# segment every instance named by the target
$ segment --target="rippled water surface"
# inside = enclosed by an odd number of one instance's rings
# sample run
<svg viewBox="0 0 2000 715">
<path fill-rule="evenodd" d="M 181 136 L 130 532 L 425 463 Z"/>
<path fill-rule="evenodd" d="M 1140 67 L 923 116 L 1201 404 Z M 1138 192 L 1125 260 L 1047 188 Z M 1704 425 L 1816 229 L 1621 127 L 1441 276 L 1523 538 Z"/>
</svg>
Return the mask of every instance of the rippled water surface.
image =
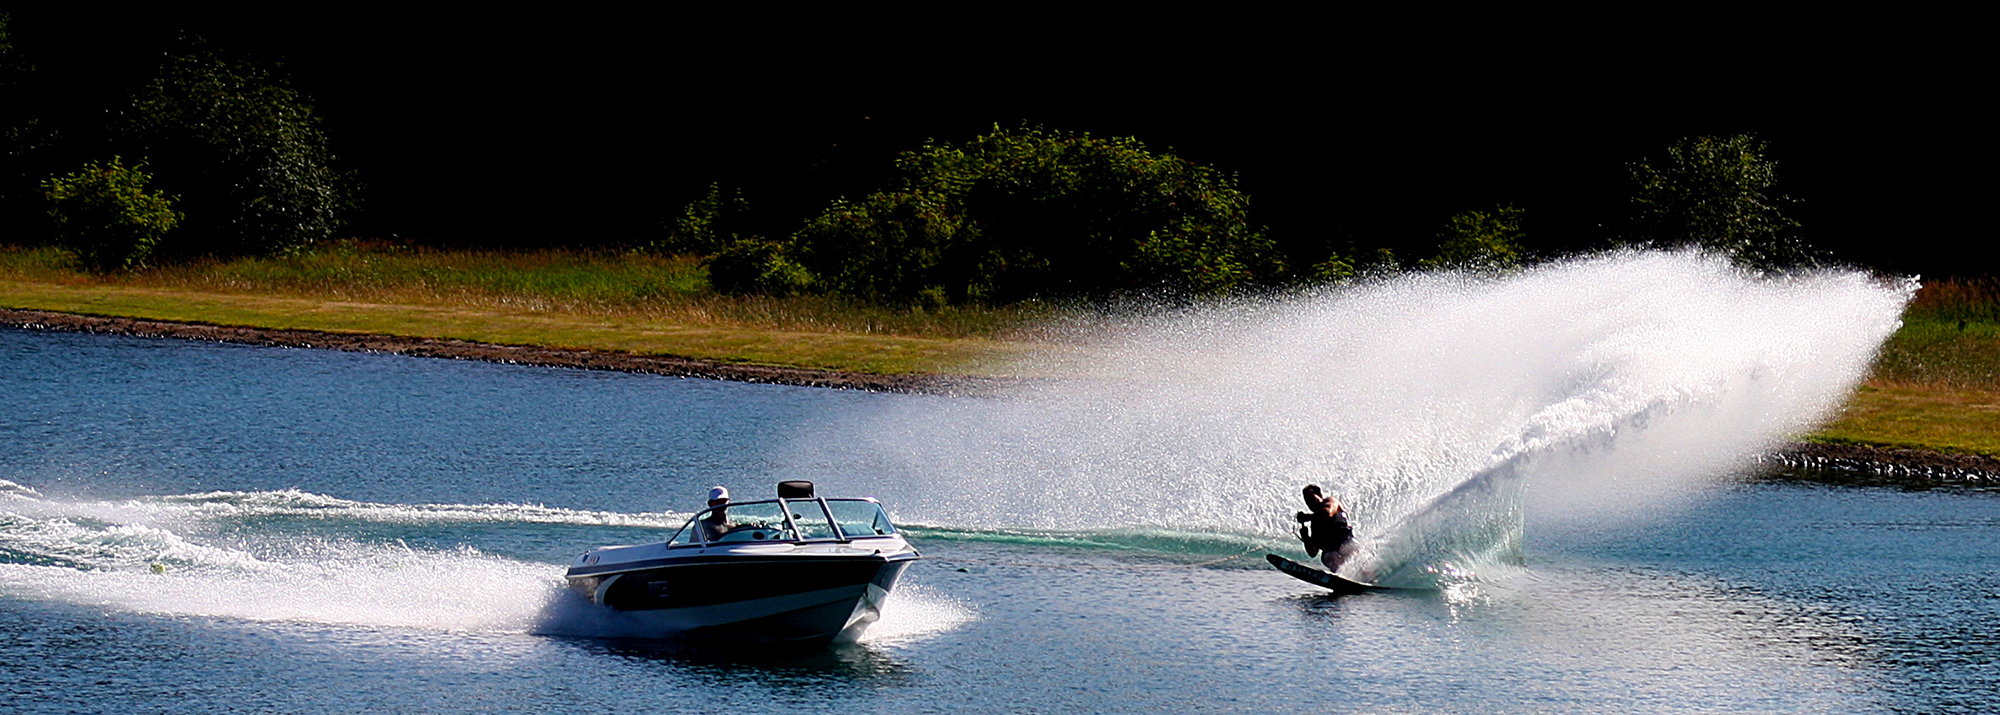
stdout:
<svg viewBox="0 0 2000 715">
<path fill-rule="evenodd" d="M 1995 494 L 1718 481 L 1650 508 L 1591 515 L 1529 500 L 1516 566 L 1498 562 L 1438 588 L 1333 599 L 1262 565 L 1265 551 L 1299 555 L 1272 522 L 1180 528 L 1124 508 L 1070 507 L 1063 519 L 1037 518 L 982 484 L 911 472 L 926 463 L 882 448 L 883 415 L 1004 410 L 990 401 L 872 394 L 423 359 L 0 329 L 0 711 L 542 712 L 579 707 L 654 710 L 687 706 L 722 712 L 1991 712 L 2000 708 L 2000 499 Z M 884 619 L 862 644 L 810 652 L 700 652 L 588 630 L 559 591 L 563 562 L 587 546 L 660 538 L 716 482 L 748 497 L 794 475 L 818 480 L 824 493 L 880 496 L 928 558 L 909 570 Z M 1217 490 L 1185 499 L 1289 513 L 1286 493 Z"/>
</svg>

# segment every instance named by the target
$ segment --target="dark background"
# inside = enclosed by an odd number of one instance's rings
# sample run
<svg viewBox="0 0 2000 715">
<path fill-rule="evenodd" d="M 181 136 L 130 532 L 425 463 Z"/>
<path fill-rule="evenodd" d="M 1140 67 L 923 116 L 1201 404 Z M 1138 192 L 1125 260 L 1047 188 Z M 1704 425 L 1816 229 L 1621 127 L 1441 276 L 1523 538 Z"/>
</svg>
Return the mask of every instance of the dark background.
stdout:
<svg viewBox="0 0 2000 715">
<path fill-rule="evenodd" d="M 1296 254 L 1387 246 L 1407 260 L 1427 256 L 1447 215 L 1507 202 L 1527 209 L 1529 246 L 1545 254 L 1601 246 L 1632 191 L 1625 165 L 1688 135 L 1754 133 L 1767 142 L 1805 238 L 1849 261 L 1905 274 L 1991 274 L 1984 206 L 1994 145 L 1974 104 L 1990 90 L 1990 73 L 1970 45 L 1878 28 L 1884 37 L 1832 32 L 1803 41 L 1780 31 L 1704 25 L 1686 32 L 1610 30 L 1586 40 L 1439 34 L 1322 16 L 1235 17 L 1153 27 L 1065 16 L 905 19 L 895 26 L 842 16 L 696 17 L 673 9 L 532 16 L 285 10 L 256 15 L 187 10 L 98 11 L 11 9 L 16 47 L 37 63 L 37 113 L 81 123 L 115 109 L 183 32 L 204 35 L 216 48 L 282 65 L 296 87 L 311 95 L 344 166 L 360 171 L 368 203 L 347 234 L 474 246 L 605 246 L 645 241 L 712 181 L 743 189 L 769 235 L 782 235 L 830 201 L 887 185 L 892 157 L 931 138 L 959 142 L 999 123 L 1133 137 L 1238 175 L 1259 220 Z"/>
</svg>

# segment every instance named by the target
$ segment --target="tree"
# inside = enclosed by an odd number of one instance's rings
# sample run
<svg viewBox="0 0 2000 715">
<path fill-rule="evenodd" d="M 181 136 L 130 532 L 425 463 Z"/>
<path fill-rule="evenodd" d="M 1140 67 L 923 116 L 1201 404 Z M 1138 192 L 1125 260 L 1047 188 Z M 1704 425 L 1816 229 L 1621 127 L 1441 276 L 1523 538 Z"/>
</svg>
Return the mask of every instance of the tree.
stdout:
<svg viewBox="0 0 2000 715">
<path fill-rule="evenodd" d="M 121 129 L 162 171 L 164 181 L 184 196 L 189 220 L 173 248 L 181 254 L 283 254 L 327 238 L 342 224 L 342 214 L 355 205 L 353 177 L 337 171 L 321 121 L 303 96 L 262 64 L 224 59 L 211 52 L 195 37 L 186 51 L 168 58 L 151 81 L 136 94 Z"/>
<path fill-rule="evenodd" d="M 789 249 L 825 288 L 859 297 L 900 302 L 1005 303 L 1029 298 L 1091 295 L 1150 290 L 1213 292 L 1278 277 L 1283 268 L 1271 240 L 1248 219 L 1249 198 L 1236 189 L 1234 178 L 1169 153 L 1154 153 L 1134 138 L 1102 138 L 1040 129 L 996 130 L 959 146 L 935 143 L 899 156 L 900 186 L 853 201 L 838 201 L 794 234 Z"/>
<path fill-rule="evenodd" d="M 182 216 L 172 208 L 173 199 L 162 194 L 146 192 L 146 185 L 152 178 L 141 165 L 127 168 L 116 156 L 108 164 L 88 163 L 79 171 L 66 176 L 52 177 L 43 183 L 60 245 L 76 253 L 83 264 L 96 271 L 141 268 L 161 238 L 179 222 Z"/>
<path fill-rule="evenodd" d="M 46 209 L 43 192 L 37 188 L 40 181 L 58 166 L 75 166 L 71 161 L 53 165 L 46 156 L 59 135 L 38 115 L 47 108 L 29 96 L 25 88 L 37 69 L 15 45 L 10 26 L 12 19 L 8 13 L 0 12 L 0 225 L 9 228 L 7 240 L 21 240 L 39 233 L 41 215 Z"/>
<path fill-rule="evenodd" d="M 1800 224 L 1782 214 L 1781 208 L 1795 202 L 1787 196 L 1773 194 L 1777 162 L 1765 158 L 1766 146 L 1751 135 L 1683 139 L 1669 147 L 1663 161 L 1643 160 L 1627 165 L 1638 188 L 1632 200 L 1637 207 L 1627 239 L 1659 246 L 1695 245 L 1732 256 L 1740 265 L 1760 269 L 1777 269 L 1815 261 L 1818 253 L 1791 234 Z"/>
<path fill-rule="evenodd" d="M 1421 262 L 1424 267 L 1481 270 L 1495 270 L 1516 266 L 1522 261 L 1525 236 L 1522 226 L 1524 210 L 1502 204 L 1491 212 L 1469 211 L 1453 215 L 1439 235 L 1440 246 L 1438 255 Z"/>
</svg>

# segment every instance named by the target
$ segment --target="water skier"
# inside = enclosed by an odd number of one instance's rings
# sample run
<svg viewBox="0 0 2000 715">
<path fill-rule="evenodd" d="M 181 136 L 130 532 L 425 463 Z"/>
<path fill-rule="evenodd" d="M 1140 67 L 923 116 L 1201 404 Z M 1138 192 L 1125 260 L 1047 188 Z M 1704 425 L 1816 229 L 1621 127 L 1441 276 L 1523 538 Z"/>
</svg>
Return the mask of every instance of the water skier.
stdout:
<svg viewBox="0 0 2000 715">
<path fill-rule="evenodd" d="M 1303 488 L 1303 496 L 1310 512 L 1298 512 L 1296 518 L 1301 524 L 1299 536 L 1310 556 L 1318 556 L 1329 571 L 1337 573 L 1342 565 L 1352 556 L 1356 546 L 1342 503 L 1331 495 L 1323 494 L 1319 485 L 1309 484 Z"/>
</svg>

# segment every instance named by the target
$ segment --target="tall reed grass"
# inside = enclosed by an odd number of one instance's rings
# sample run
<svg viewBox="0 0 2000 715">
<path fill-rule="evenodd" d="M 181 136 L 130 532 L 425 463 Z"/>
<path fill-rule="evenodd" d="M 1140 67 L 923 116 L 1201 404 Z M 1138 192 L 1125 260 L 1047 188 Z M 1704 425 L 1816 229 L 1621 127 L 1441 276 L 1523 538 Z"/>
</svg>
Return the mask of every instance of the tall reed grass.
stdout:
<svg viewBox="0 0 2000 715">
<path fill-rule="evenodd" d="M 1906 314 L 1906 320 L 1964 321 L 1970 323 L 2000 324 L 2000 278 L 1983 277 L 1970 279 L 1953 278 L 1925 282 L 1914 298 Z"/>
</svg>

